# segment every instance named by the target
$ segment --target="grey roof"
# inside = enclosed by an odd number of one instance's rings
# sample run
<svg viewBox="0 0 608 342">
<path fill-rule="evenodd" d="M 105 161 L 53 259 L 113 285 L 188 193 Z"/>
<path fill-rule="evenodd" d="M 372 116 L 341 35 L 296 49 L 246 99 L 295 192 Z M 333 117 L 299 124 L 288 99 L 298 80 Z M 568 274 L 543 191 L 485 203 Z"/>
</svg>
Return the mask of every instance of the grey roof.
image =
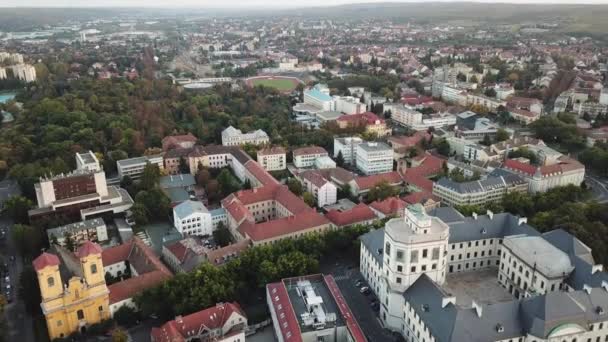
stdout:
<svg viewBox="0 0 608 342">
<path fill-rule="evenodd" d="M 86 230 L 106 225 L 102 218 L 93 218 L 95 219 L 86 220 L 78 222 L 72 223 L 66 225 L 53 228 L 47 230 L 47 234 L 50 238 L 53 234 L 57 237 L 61 237 L 67 232 L 73 233 L 79 231 Z"/>
<path fill-rule="evenodd" d="M 132 166 L 134 165 L 145 164 L 152 158 L 154 158 L 163 157 L 160 155 L 155 155 L 151 156 L 143 156 L 126 159 L 121 160 L 117 161 L 117 165 L 121 167 Z"/>
<path fill-rule="evenodd" d="M 437 341 L 446 342 L 450 341 L 459 342 L 465 341 L 470 342 L 484 342 L 508 339 L 522 336 L 522 327 L 518 316 L 519 302 L 515 301 L 483 305 L 481 317 L 479 317 L 474 308 L 465 308 L 449 303 L 443 307 L 443 298 L 451 296 L 446 293 L 426 275 L 421 275 L 404 293 L 404 298 L 413 308 L 423 321 Z M 500 333 L 496 328 L 499 323 L 505 329 Z"/>
<path fill-rule="evenodd" d="M 494 177 L 489 175 L 486 179 L 481 180 L 457 183 L 446 177 L 440 179 L 435 183 L 439 186 L 447 188 L 459 193 L 474 193 L 487 191 L 498 188 L 517 185 L 526 183 L 524 179 L 514 174 L 510 174 L 510 175 Z"/>
<path fill-rule="evenodd" d="M 492 214 L 491 217 L 487 215 L 478 215 L 477 218 L 473 217 L 465 217 L 461 215 L 453 208 L 438 208 L 430 212 L 430 215 L 436 216 L 449 225 L 450 229 L 450 234 L 449 243 L 453 243 L 495 238 L 503 238 L 507 236 L 518 235 L 523 234 L 531 236 L 537 236 L 541 234 L 531 226 L 523 222 L 520 225 L 520 217 L 507 213 Z"/>
<path fill-rule="evenodd" d="M 561 277 L 569 274 L 574 268 L 568 255 L 544 239 L 540 236 L 514 236 L 503 239 L 503 246 L 511 251 L 515 255 L 529 265 L 533 265 L 538 272 L 549 278 Z"/>
<path fill-rule="evenodd" d="M 364 150 L 369 152 L 378 151 L 386 151 L 388 150 L 392 151 L 392 148 L 386 144 L 381 142 L 365 142 L 360 144 L 357 146 L 361 148 Z"/>
<path fill-rule="evenodd" d="M 196 183 L 193 175 L 189 174 L 180 174 L 176 175 L 163 176 L 159 179 L 159 183 L 160 187 L 165 189 L 169 188 L 182 187 L 189 187 L 195 185 Z"/>
<path fill-rule="evenodd" d="M 580 293 L 556 292 L 550 292 L 545 295 L 540 296 L 536 296 L 522 302 L 521 307 L 522 320 L 526 330 L 535 336 L 542 337 L 548 336 L 551 330 L 564 323 L 574 323 L 583 326 L 587 326 L 586 311 L 588 309 L 594 310 L 593 307 L 587 308 L 579 302 L 582 298 Z"/>
<path fill-rule="evenodd" d="M 207 209 L 201 202 L 189 200 L 186 200 L 173 208 L 174 214 L 179 218 L 184 218 L 196 212 L 201 213 L 210 213 Z"/>
<path fill-rule="evenodd" d="M 371 252 L 375 259 L 381 266 L 383 263 L 383 257 L 384 235 L 384 228 L 380 229 L 373 230 L 365 234 L 360 237 L 361 242 L 365 245 L 366 249 Z"/>
</svg>

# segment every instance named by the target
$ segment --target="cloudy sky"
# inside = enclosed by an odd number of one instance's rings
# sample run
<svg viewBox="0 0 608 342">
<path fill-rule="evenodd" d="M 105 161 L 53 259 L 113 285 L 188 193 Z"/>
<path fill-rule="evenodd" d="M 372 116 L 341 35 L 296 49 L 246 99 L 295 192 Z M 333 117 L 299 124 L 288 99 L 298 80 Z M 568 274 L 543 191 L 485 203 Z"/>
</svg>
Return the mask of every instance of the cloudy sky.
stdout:
<svg viewBox="0 0 608 342">
<path fill-rule="evenodd" d="M 95 0 L 91 1 L 79 0 L 0 0 L 0 7 L 28 6 L 33 7 L 77 7 L 118 6 L 149 7 L 153 6 L 158 7 L 196 7 L 203 8 L 207 7 L 220 8 L 238 8 L 258 6 L 271 7 L 293 7 L 326 6 L 354 3 L 388 2 L 385 0 L 274 0 L 164 0 Z M 473 1 L 485 3 L 498 2 L 521 3 L 562 4 L 608 4 L 608 0 L 499 0 L 473 0 Z M 413 2 L 406 0 L 392 0 L 392 2 Z M 443 1 L 454 1 L 452 0 L 440 0 Z M 421 2 L 426 0 L 417 0 Z"/>
</svg>

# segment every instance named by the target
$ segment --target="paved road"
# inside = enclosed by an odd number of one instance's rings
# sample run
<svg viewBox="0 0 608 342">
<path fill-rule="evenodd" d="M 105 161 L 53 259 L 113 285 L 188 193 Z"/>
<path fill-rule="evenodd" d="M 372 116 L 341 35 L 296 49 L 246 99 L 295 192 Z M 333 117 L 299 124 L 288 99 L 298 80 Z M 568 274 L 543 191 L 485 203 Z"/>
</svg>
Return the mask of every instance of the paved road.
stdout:
<svg viewBox="0 0 608 342">
<path fill-rule="evenodd" d="M 30 342 L 35 342 L 33 327 L 33 318 L 25 311 L 25 307 L 22 301 L 18 297 L 19 278 L 23 267 L 23 261 L 17 254 L 11 238 L 11 231 L 12 223 L 4 219 L 0 219 L 0 227 L 5 227 L 7 237 L 0 245 L 0 253 L 9 265 L 10 278 L 11 286 L 13 290 L 11 296 L 13 301 L 7 307 L 6 314 L 9 330 L 9 341 Z M 17 255 L 15 262 L 10 262 L 8 258 L 12 255 Z M 5 286 L 4 281 L 1 286 Z"/>
<path fill-rule="evenodd" d="M 585 179 L 586 184 L 590 187 L 593 194 L 595 200 L 601 203 L 605 203 L 608 202 L 608 180 L 595 176 L 587 175 L 586 174 Z"/>
<path fill-rule="evenodd" d="M 332 273 L 340 289 L 356 319 L 362 329 L 370 342 L 377 341 L 394 341 L 392 334 L 388 330 L 383 328 L 376 313 L 370 306 L 372 298 L 376 298 L 374 294 L 367 296 L 360 293 L 359 288 L 355 286 L 356 280 L 363 278 L 357 269 L 351 266 L 337 266 Z"/>
</svg>

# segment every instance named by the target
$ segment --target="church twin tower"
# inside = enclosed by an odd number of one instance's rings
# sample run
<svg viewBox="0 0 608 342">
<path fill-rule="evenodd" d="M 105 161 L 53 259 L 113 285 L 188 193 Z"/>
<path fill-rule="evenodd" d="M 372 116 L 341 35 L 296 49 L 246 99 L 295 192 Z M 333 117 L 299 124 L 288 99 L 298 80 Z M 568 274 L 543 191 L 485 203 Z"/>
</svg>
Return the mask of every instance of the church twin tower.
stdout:
<svg viewBox="0 0 608 342">
<path fill-rule="evenodd" d="M 101 247 L 94 243 L 87 241 L 80 246 L 74 255 L 66 255 L 63 259 L 63 266 L 58 256 L 47 252 L 43 253 L 32 262 L 37 273 L 42 300 L 41 305 L 42 311 L 45 316 L 50 339 L 69 336 L 73 332 L 85 330 L 87 326 L 110 318 L 109 305 L 109 292 L 105 281 Z M 65 287 L 62 280 L 62 275 L 70 277 Z"/>
</svg>

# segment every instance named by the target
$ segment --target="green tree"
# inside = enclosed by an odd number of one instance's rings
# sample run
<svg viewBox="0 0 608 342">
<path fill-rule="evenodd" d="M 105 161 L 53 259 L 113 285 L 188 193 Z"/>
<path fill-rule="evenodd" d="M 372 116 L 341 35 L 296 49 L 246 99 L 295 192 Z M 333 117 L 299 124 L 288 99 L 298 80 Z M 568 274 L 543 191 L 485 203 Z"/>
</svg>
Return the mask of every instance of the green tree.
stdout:
<svg viewBox="0 0 608 342">
<path fill-rule="evenodd" d="M 290 178 L 288 181 L 288 187 L 291 192 L 298 196 L 300 196 L 302 195 L 304 191 L 303 188 L 302 183 L 295 178 Z"/>
<path fill-rule="evenodd" d="M 125 330 L 118 328 L 117 328 L 112 331 L 111 340 L 113 342 L 128 342 L 129 340 L 129 336 Z"/>
<path fill-rule="evenodd" d="M 490 136 L 487 134 L 486 134 L 481 142 L 480 142 L 481 144 L 486 146 L 490 146 L 492 143 Z"/>
<path fill-rule="evenodd" d="M 135 325 L 139 321 L 140 317 L 139 313 L 129 306 L 123 305 L 114 313 L 113 318 L 116 322 L 118 324 L 124 327 L 130 327 Z"/>
<path fill-rule="evenodd" d="M 390 185 L 387 181 L 383 180 L 378 183 L 373 187 L 369 191 L 366 198 L 369 202 L 376 201 L 381 201 L 389 197 L 398 195 L 399 191 L 397 187 Z"/>
<path fill-rule="evenodd" d="M 228 245 L 232 243 L 233 241 L 232 235 L 230 231 L 226 225 L 222 222 L 219 222 L 217 228 L 213 231 L 213 235 L 214 241 L 218 244 L 223 247 Z"/>
<path fill-rule="evenodd" d="M 24 302 L 26 311 L 31 315 L 34 316 L 41 314 L 41 309 L 40 305 L 41 301 L 41 297 L 40 292 L 37 274 L 31 264 L 25 264 L 19 277 L 18 297 Z"/>
<path fill-rule="evenodd" d="M 344 157 L 343 156 L 342 151 L 339 151 L 337 156 L 336 157 L 335 161 L 337 166 L 339 167 L 343 167 L 345 163 Z"/>
<path fill-rule="evenodd" d="M 159 167 L 155 164 L 147 163 L 144 169 L 139 183 L 140 189 L 145 190 L 149 190 L 155 188 L 158 184 L 161 176 Z"/>
<path fill-rule="evenodd" d="M 184 174 L 189 174 L 190 172 L 190 168 L 185 158 L 181 157 L 180 156 L 179 163 L 179 173 Z"/>
<path fill-rule="evenodd" d="M 500 127 L 497 131 L 495 139 L 496 142 L 499 142 L 507 140 L 510 138 L 510 134 L 505 130 L 501 128 Z"/>
<path fill-rule="evenodd" d="M 316 206 L 315 205 L 315 199 L 312 193 L 311 193 L 307 191 L 303 193 L 302 197 L 305 203 L 312 207 Z"/>
<path fill-rule="evenodd" d="M 19 253 L 26 258 L 33 258 L 39 254 L 46 243 L 46 238 L 43 230 L 41 229 L 26 225 L 17 224 L 12 227 L 12 238 Z"/>
<path fill-rule="evenodd" d="M 24 224 L 29 223 L 28 211 L 33 208 L 33 203 L 28 199 L 22 196 L 13 196 L 6 200 L 5 205 L 5 209 L 8 215 L 13 219 L 15 223 Z"/>
</svg>

